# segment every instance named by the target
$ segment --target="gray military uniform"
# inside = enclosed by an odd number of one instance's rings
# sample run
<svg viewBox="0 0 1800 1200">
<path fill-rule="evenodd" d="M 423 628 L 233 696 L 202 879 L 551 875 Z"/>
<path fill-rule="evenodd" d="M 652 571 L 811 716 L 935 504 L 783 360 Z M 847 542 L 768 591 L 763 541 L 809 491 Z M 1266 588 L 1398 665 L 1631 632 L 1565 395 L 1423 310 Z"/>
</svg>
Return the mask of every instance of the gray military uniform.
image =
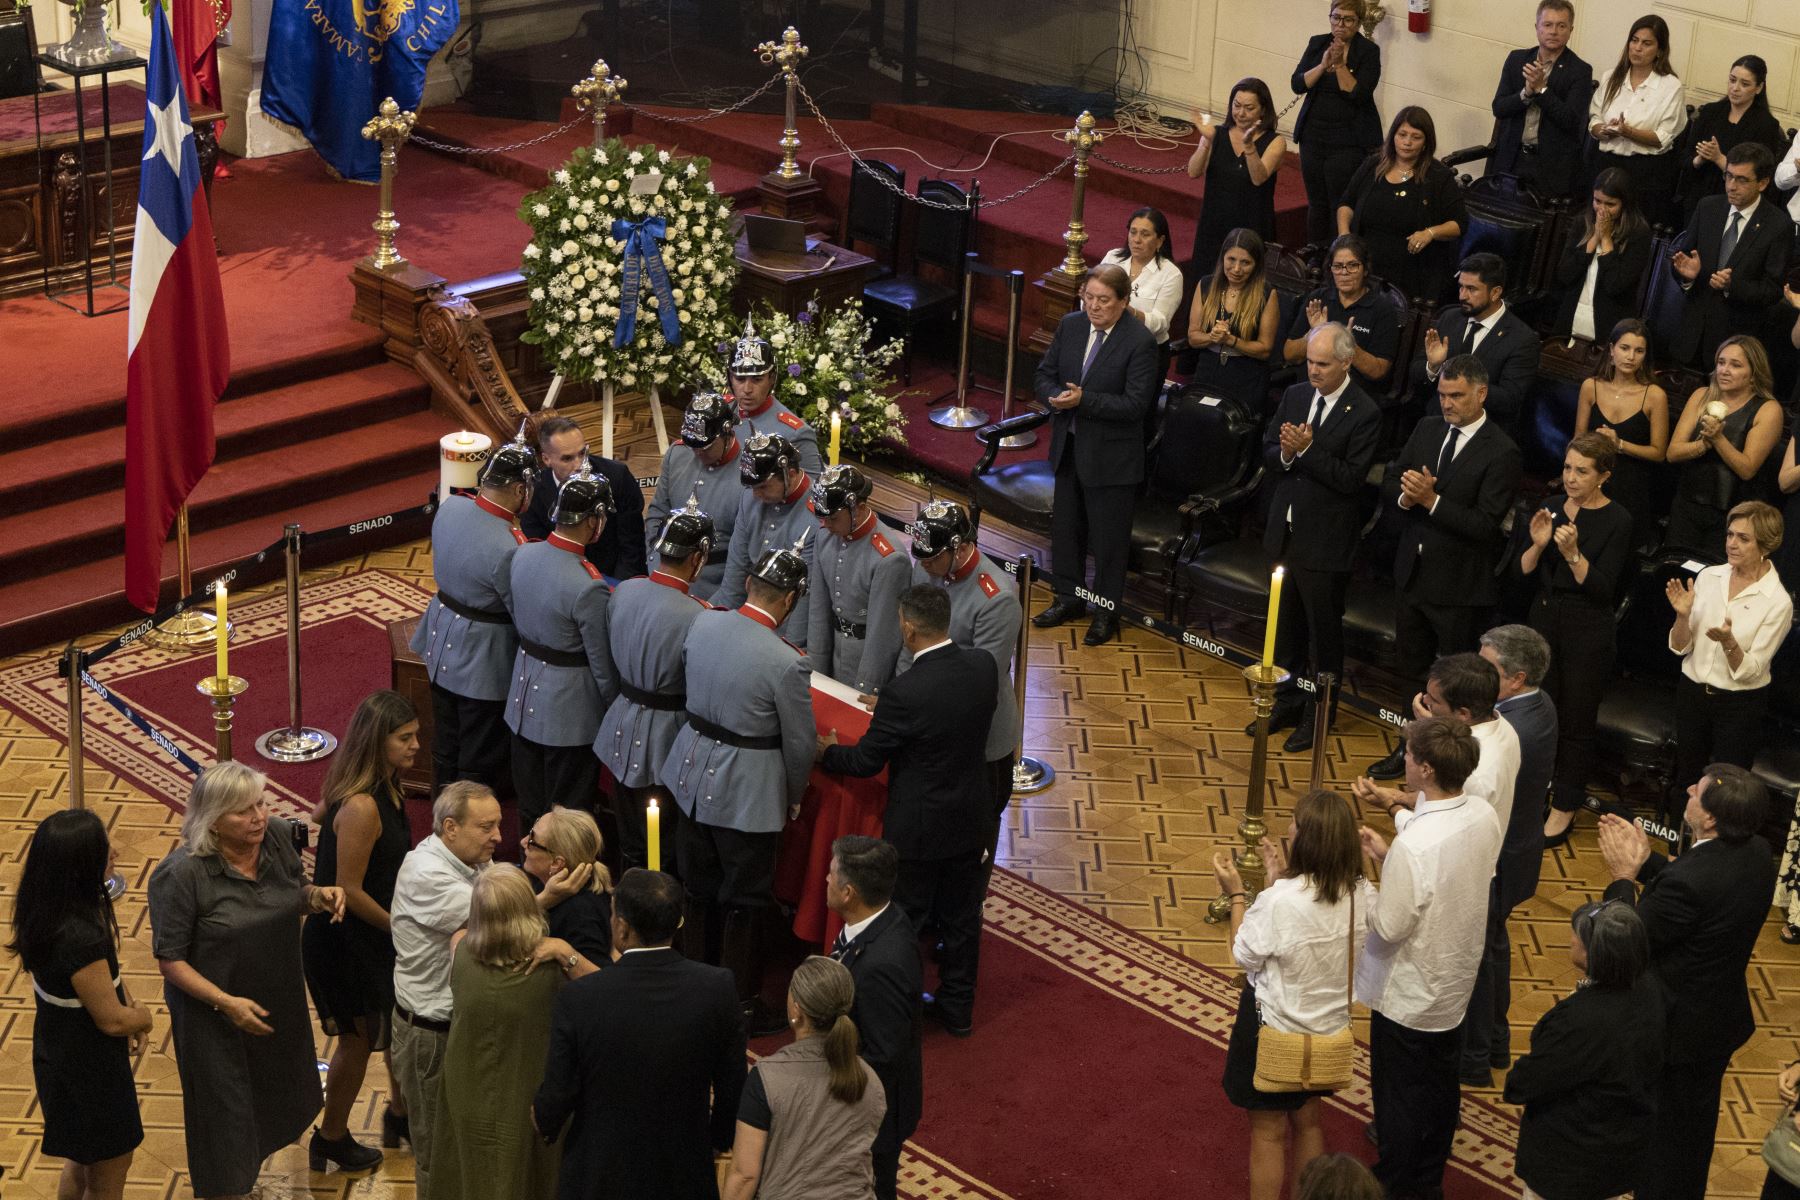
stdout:
<svg viewBox="0 0 1800 1200">
<path fill-rule="evenodd" d="M 868 528 L 848 540 L 822 530 L 810 567 L 808 652 L 815 672 L 827 675 L 866 694 L 877 692 L 892 676 L 901 647 L 897 602 L 912 580 L 911 559 L 904 545 L 898 547 L 879 527 L 872 509 L 867 515 Z"/>
<path fill-rule="evenodd" d="M 991 763 L 1011 756 L 1017 749 L 1019 714 L 1011 672 L 1023 616 L 1015 579 L 985 554 L 978 553 L 959 576 L 943 581 L 952 603 L 948 634 L 956 645 L 989 651 L 1001 670 L 999 694 L 987 741 L 985 758 Z M 914 583 L 936 582 L 921 568 L 915 567 Z M 911 666 L 911 654 L 903 651 L 897 673 Z"/>
<path fill-rule="evenodd" d="M 531 543 L 517 550 L 512 566 L 515 622 L 521 643 L 530 642 L 561 655 L 580 656 L 581 666 L 543 661 L 520 646 L 515 659 L 506 713 L 507 726 L 518 736 L 541 747 L 591 746 L 598 732 L 601 715 L 619 693 L 607 628 L 610 591 L 583 556 L 560 547 L 558 539 Z"/>
<path fill-rule="evenodd" d="M 683 647 L 691 625 L 709 606 L 678 587 L 660 582 L 666 575 L 623 580 L 613 594 L 609 608 L 609 629 L 612 657 L 620 682 L 640 691 L 670 698 L 671 708 L 652 708 L 621 692 L 607 710 L 592 748 L 620 785 L 633 788 L 655 787 L 659 771 L 683 723 L 683 706 L 674 699 L 685 694 Z"/>
<path fill-rule="evenodd" d="M 802 799 L 814 760 L 816 735 L 807 659 L 760 622 L 739 611 L 703 612 L 693 620 L 683 647 L 688 710 L 705 721 L 741 737 L 780 737 L 780 749 L 748 749 L 724 743 L 687 725 L 681 727 L 659 775 L 683 814 L 702 823 L 748 833 L 777 833 L 784 825 L 788 808 Z"/>
<path fill-rule="evenodd" d="M 747 490 L 741 481 L 740 440 L 730 456 L 714 467 L 702 464 L 693 449 L 676 441 L 664 454 L 659 482 L 644 514 L 648 570 L 655 570 L 660 559 L 654 547 L 670 514 L 693 496 L 699 509 L 711 517 L 714 525 L 714 553 L 693 582 L 692 590 L 701 597 L 714 593 L 724 578 L 726 554 L 742 494 Z"/>
<path fill-rule="evenodd" d="M 824 465 L 818 443 L 817 431 L 772 395 L 767 406 L 753 417 L 740 416 L 737 432 L 742 441 L 748 441 L 753 434 L 779 435 L 795 446 L 798 453 L 801 467 L 811 476 L 816 478 L 823 469 Z"/>
<path fill-rule="evenodd" d="M 804 534 L 806 539 L 799 551 L 810 567 L 821 530 L 811 509 L 807 481 L 799 486 L 793 499 L 766 505 L 748 488 L 743 493 L 734 523 L 723 580 L 711 598 L 711 604 L 723 608 L 736 608 L 747 599 L 746 579 L 751 568 L 770 550 L 792 549 Z M 810 627 L 810 595 L 802 595 L 777 632 L 798 648 L 806 649 Z"/>
<path fill-rule="evenodd" d="M 511 564 L 521 542 L 509 520 L 479 506 L 473 498 L 454 495 L 443 502 L 432 522 L 433 575 L 440 593 L 432 598 L 409 645 L 424 660 L 429 680 L 446 691 L 471 699 L 498 702 L 506 699 L 517 642 L 510 615 L 512 604 Z M 446 594 L 459 606 L 503 617 L 501 621 L 470 619 L 443 602 Z"/>
</svg>

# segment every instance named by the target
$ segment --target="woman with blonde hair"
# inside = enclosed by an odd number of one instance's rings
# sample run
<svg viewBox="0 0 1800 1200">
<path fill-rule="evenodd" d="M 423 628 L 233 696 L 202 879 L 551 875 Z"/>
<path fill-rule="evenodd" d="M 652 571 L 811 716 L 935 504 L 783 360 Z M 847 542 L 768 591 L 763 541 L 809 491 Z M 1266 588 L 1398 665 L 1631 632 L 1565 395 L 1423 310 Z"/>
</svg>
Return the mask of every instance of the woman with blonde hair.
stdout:
<svg viewBox="0 0 1800 1200">
<path fill-rule="evenodd" d="M 163 977 L 182 1092 L 189 1172 L 195 1197 L 242 1197 L 254 1187 L 263 1159 L 297 1139 L 323 1105 L 303 975 L 300 918 L 311 911 L 343 919 L 347 900 L 341 887 L 308 884 L 301 861 L 298 823 L 268 815 L 265 775 L 230 760 L 206 769 L 197 777 L 188 796 L 179 845 L 153 871 L 148 890 L 154 954 Z"/>
<path fill-rule="evenodd" d="M 389 917 L 397 875 L 411 843 L 399 786 L 400 773 L 412 765 L 419 746 L 419 721 L 411 703 L 397 692 L 382 689 L 362 699 L 327 773 L 314 819 L 319 827 L 313 883 L 344 888 L 346 917 L 336 924 L 320 913 L 306 919 L 301 943 L 307 981 L 322 1030 L 337 1039 L 326 1080 L 325 1105 L 310 1151 L 312 1169 L 323 1171 L 328 1160 L 347 1170 L 379 1164 L 381 1151 L 356 1143 L 346 1124 L 363 1082 L 371 1054 L 389 1050 L 395 956 Z M 383 1145 L 393 1147 L 409 1132 L 399 1089 L 390 1083 L 390 1101 L 383 1115 Z"/>
<path fill-rule="evenodd" d="M 1681 465 L 1663 544 L 1716 557 L 1726 534 L 1726 514 L 1742 501 L 1760 498 L 1761 475 L 1780 439 L 1783 421 L 1781 406 L 1773 395 L 1773 378 L 1767 351 L 1757 338 L 1737 334 L 1722 341 L 1715 353 L 1715 365 L 1707 386 L 1691 393 L 1669 441 L 1666 461 Z"/>
<path fill-rule="evenodd" d="M 611 962 L 612 876 L 600 859 L 604 840 L 593 815 L 578 809 L 557 807 L 540 817 L 521 841 L 522 867 L 540 889 L 560 872 L 575 873 L 582 864 L 590 864 L 591 873 L 584 888 L 565 898 L 555 901 L 545 911 L 550 936 L 566 941 L 575 951 L 600 967 Z"/>
<path fill-rule="evenodd" d="M 849 1015 L 854 999 L 854 981 L 847 967 L 829 958 L 813 955 L 797 966 L 790 983 L 786 1010 L 796 1041 L 759 1061 L 749 1072 L 739 1109 L 736 1138 L 721 1200 L 871 1200 L 875 1194 L 871 1147 L 886 1111 L 887 1099 L 873 1070 L 857 1056 L 859 1034 Z"/>
<path fill-rule="evenodd" d="M 442 1098 L 426 1200 L 488 1200 L 499 1195 L 512 1200 L 548 1200 L 555 1195 L 560 1145 L 543 1141 L 532 1125 L 531 1106 L 549 1051 L 551 1012 L 563 974 L 550 964 L 533 965 L 547 936 L 547 926 L 526 874 L 511 865 L 497 863 L 476 877 L 467 928 L 453 949 L 451 988 L 454 1003 L 442 1077 Z"/>
<path fill-rule="evenodd" d="M 1260 236 L 1246 228 L 1232 229 L 1224 238 L 1214 271 L 1200 281 L 1190 312 L 1188 341 L 1199 356 L 1191 381 L 1206 394 L 1234 400 L 1259 413 L 1264 405 L 1270 358 L 1277 341 L 1279 303 L 1266 275 L 1266 245 Z"/>
</svg>

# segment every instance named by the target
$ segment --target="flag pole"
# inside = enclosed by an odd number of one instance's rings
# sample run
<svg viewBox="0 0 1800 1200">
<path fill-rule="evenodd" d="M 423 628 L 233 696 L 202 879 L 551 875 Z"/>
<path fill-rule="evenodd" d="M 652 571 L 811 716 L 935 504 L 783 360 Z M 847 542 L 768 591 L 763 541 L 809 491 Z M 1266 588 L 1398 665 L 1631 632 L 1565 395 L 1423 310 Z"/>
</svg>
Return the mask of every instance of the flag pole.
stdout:
<svg viewBox="0 0 1800 1200">
<path fill-rule="evenodd" d="M 216 640 L 216 618 L 214 612 L 197 606 L 185 609 L 144 635 L 144 642 L 162 649 L 193 649 L 214 644 Z M 184 502 L 178 509 L 176 523 L 179 594 L 184 597 L 192 593 L 190 540 L 188 507 Z M 230 639 L 232 627 L 228 619 L 226 637 Z"/>
</svg>

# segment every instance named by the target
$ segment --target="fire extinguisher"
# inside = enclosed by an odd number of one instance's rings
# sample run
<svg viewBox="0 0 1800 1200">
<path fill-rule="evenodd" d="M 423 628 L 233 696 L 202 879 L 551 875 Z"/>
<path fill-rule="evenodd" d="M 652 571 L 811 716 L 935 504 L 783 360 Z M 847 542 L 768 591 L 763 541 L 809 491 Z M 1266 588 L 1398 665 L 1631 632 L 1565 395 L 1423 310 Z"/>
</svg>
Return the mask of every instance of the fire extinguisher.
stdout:
<svg viewBox="0 0 1800 1200">
<path fill-rule="evenodd" d="M 1408 31 L 1415 34 L 1429 33 L 1431 26 L 1431 0 L 1408 0 Z"/>
</svg>

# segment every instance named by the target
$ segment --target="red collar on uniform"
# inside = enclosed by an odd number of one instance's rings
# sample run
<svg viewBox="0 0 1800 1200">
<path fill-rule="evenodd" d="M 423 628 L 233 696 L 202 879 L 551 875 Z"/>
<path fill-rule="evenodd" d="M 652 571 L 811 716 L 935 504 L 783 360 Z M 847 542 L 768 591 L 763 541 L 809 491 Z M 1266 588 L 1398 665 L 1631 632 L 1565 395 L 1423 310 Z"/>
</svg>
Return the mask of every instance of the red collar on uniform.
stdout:
<svg viewBox="0 0 1800 1200">
<path fill-rule="evenodd" d="M 737 611 L 744 616 L 772 631 L 778 628 L 779 622 L 770 614 L 746 602 Z"/>
<path fill-rule="evenodd" d="M 760 406 L 753 410 L 745 410 L 740 403 L 738 407 L 740 420 L 748 420 L 760 415 L 769 409 L 774 401 L 774 391 L 772 387 L 769 395 Z"/>
<path fill-rule="evenodd" d="M 791 503 L 795 501 L 809 489 L 811 482 L 809 476 L 802 470 L 797 484 L 784 498 L 783 503 Z"/>
<path fill-rule="evenodd" d="M 969 559 L 960 567 L 953 567 L 948 574 L 948 581 L 953 582 L 960 582 L 974 572 L 978 565 L 981 556 L 977 550 L 971 546 Z M 963 548 L 959 547 L 959 552 Z"/>
<path fill-rule="evenodd" d="M 736 459 L 741 450 L 741 443 L 735 434 L 728 434 L 730 441 L 729 449 L 721 458 L 716 467 L 723 467 Z"/>
<path fill-rule="evenodd" d="M 650 581 L 679 591 L 684 594 L 688 594 L 690 586 L 688 582 L 667 574 L 658 569 L 650 571 L 649 576 Z"/>
<path fill-rule="evenodd" d="M 876 512 L 872 508 L 867 510 L 864 516 L 851 531 L 845 541 L 854 542 L 868 535 L 874 529 L 877 519 Z"/>
<path fill-rule="evenodd" d="M 556 532 L 551 532 L 546 539 L 546 543 L 581 557 L 585 558 L 586 548 Z"/>
<path fill-rule="evenodd" d="M 482 495 L 477 494 L 472 498 L 477 507 L 510 524 L 514 521 L 516 514 Z"/>
</svg>

